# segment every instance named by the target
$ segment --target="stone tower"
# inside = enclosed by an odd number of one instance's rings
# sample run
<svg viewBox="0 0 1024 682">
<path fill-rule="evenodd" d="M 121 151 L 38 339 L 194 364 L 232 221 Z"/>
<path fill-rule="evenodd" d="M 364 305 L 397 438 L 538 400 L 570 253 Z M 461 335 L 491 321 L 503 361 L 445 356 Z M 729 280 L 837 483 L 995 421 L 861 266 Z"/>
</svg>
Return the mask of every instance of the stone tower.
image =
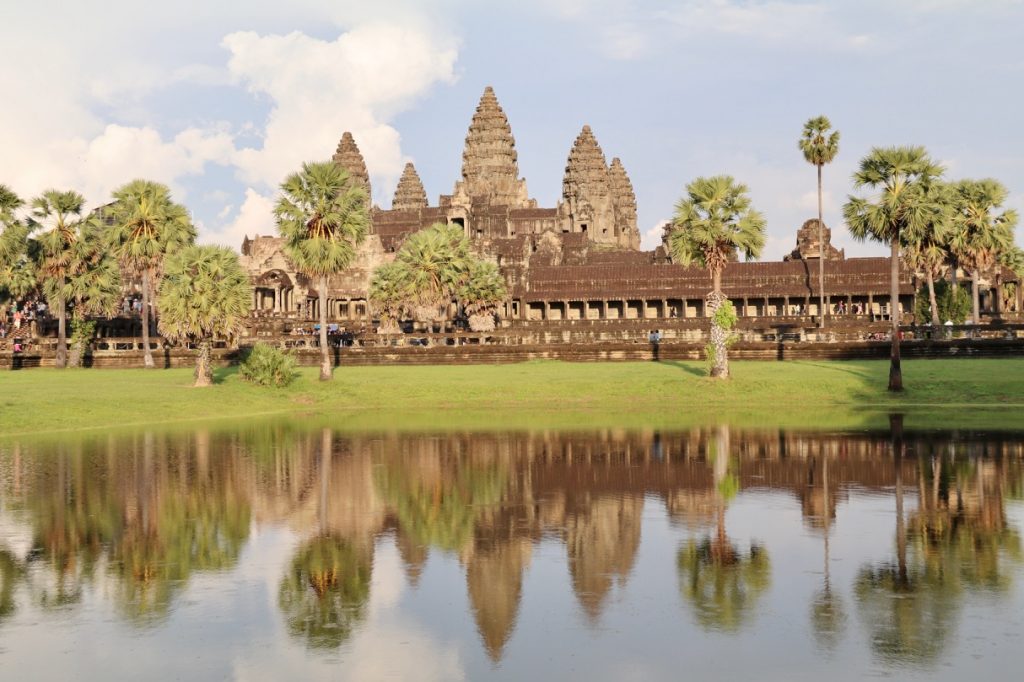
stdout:
<svg viewBox="0 0 1024 682">
<path fill-rule="evenodd" d="M 372 206 L 371 186 L 368 173 L 364 159 L 351 133 L 345 131 L 332 158 L 333 162 L 347 171 L 353 180 L 366 191 L 368 200 Z"/>
<path fill-rule="evenodd" d="M 423 185 L 413 164 L 408 162 L 405 166 L 397 187 L 392 204 L 392 210 L 417 210 L 428 206 L 428 200 Z"/>
<path fill-rule="evenodd" d="M 525 179 L 520 179 L 514 138 L 507 117 L 499 104 L 492 88 L 488 86 L 485 90 L 470 124 L 463 153 L 462 180 L 456 183 L 454 195 L 465 197 L 470 201 L 485 198 L 492 204 L 520 208 L 530 206 Z"/>
<path fill-rule="evenodd" d="M 570 231 L 585 233 L 590 241 L 612 245 L 618 243 L 611 179 L 604 155 L 589 125 L 585 125 L 577 137 L 569 155 L 563 182 L 563 210 L 567 211 Z"/>
<path fill-rule="evenodd" d="M 616 157 L 612 161 L 609 171 L 609 178 L 616 219 L 616 229 L 620 246 L 635 249 L 640 249 L 640 237 L 637 222 L 637 205 L 633 186 L 620 159 Z"/>
</svg>

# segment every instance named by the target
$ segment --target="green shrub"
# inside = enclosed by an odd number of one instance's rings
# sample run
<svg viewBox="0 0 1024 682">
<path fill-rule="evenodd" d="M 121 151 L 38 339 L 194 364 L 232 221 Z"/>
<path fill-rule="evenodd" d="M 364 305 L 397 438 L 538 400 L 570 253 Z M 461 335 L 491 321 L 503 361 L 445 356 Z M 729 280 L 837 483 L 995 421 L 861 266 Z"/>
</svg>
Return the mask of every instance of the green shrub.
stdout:
<svg viewBox="0 0 1024 682">
<path fill-rule="evenodd" d="M 294 357 L 278 348 L 264 343 L 258 343 L 246 353 L 244 360 L 241 363 L 239 373 L 242 378 L 251 383 L 262 386 L 283 387 L 291 383 L 296 375 L 296 362 Z"/>
</svg>

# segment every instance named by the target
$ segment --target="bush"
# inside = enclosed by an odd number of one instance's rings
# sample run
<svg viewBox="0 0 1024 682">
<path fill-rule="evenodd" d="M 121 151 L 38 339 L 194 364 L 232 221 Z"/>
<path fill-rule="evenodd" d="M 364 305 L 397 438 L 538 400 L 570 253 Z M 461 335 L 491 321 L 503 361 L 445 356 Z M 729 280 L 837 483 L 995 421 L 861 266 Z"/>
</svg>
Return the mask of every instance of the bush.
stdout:
<svg viewBox="0 0 1024 682">
<path fill-rule="evenodd" d="M 246 381 L 260 386 L 283 387 L 291 383 L 296 375 L 296 362 L 294 357 L 278 348 L 264 343 L 258 343 L 247 352 L 246 356 L 240 365 L 240 376 Z"/>
</svg>

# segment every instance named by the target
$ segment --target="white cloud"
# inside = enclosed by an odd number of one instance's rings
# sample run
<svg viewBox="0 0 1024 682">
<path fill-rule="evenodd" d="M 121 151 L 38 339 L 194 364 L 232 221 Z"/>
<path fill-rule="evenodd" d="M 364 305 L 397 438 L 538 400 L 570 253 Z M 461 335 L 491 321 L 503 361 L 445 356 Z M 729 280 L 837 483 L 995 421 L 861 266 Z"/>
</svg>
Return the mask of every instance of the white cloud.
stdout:
<svg viewBox="0 0 1024 682">
<path fill-rule="evenodd" d="M 664 228 L 670 221 L 669 219 L 664 219 L 659 221 L 649 229 L 644 231 L 641 236 L 641 248 L 647 250 L 653 249 L 661 245 Z"/>
<path fill-rule="evenodd" d="M 245 197 L 238 211 L 230 221 L 220 229 L 202 235 L 202 241 L 225 245 L 237 249 L 245 236 L 268 235 L 275 234 L 275 226 L 273 214 L 274 201 L 273 197 L 264 195 L 250 187 L 245 190 Z M 223 208 L 218 216 L 221 221 L 227 220 L 231 212 L 231 206 Z"/>
<path fill-rule="evenodd" d="M 243 181 L 272 188 L 304 161 L 327 159 L 344 130 L 353 132 L 375 184 L 392 183 L 401 172 L 404 163 L 399 134 L 387 121 L 437 84 L 453 82 L 457 50 L 446 43 L 439 45 L 432 35 L 418 29 L 384 24 L 370 24 L 349 30 L 330 42 L 296 32 L 282 36 L 261 36 L 250 32 L 229 34 L 222 43 L 231 54 L 227 67 L 235 79 L 254 93 L 267 96 L 274 102 L 265 129 L 261 147 L 241 149 L 235 159 Z"/>
<path fill-rule="evenodd" d="M 203 176 L 213 163 L 228 167 L 263 199 L 304 160 L 329 158 L 343 130 L 354 132 L 376 182 L 381 187 L 396 180 L 404 162 L 399 135 L 389 121 L 437 84 L 453 82 L 457 46 L 413 0 L 397 0 L 386 7 L 350 0 L 301 0 L 285 5 L 257 0 L 245 3 L 247 24 L 255 27 L 309 25 L 337 27 L 337 38 L 324 40 L 296 32 L 281 36 L 231 31 L 239 25 L 235 6 L 183 0 L 172 9 L 147 6 L 143 22 L 137 3 L 109 0 L 100 11 L 84 3 L 57 10 L 49 0 L 6 11 L 0 41 L 11 54 L 34 54 L 17 67 L 0 70 L 0 88 L 6 103 L 0 110 L 0 180 L 28 198 L 51 186 L 79 189 L 94 204 L 106 201 L 112 188 L 138 176 L 168 183 L 182 202 L 188 176 Z M 240 205 L 242 197 L 204 186 L 200 199 L 218 204 L 206 217 L 213 228 L 210 238 L 256 228 L 267 231 L 253 213 L 259 201 L 249 194 L 233 219 L 224 204 Z M 227 95 L 212 111 L 203 107 L 170 114 L 155 106 L 151 97 L 171 88 L 215 88 Z M 251 123 L 251 110 L 239 116 L 239 104 L 219 108 L 240 85 L 270 106 L 268 118 Z M 34 27 L 48 26 L 47 50 L 41 54 Z"/>
</svg>

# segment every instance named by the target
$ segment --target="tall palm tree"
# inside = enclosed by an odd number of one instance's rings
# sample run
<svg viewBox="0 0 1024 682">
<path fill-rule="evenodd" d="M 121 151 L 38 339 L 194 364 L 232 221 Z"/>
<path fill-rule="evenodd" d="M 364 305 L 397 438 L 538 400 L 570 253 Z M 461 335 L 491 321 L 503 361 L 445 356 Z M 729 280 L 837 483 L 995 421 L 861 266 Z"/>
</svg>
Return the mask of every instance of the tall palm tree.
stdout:
<svg viewBox="0 0 1024 682">
<path fill-rule="evenodd" d="M 36 238 L 40 247 L 38 270 L 45 294 L 52 312 L 56 314 L 58 322 L 58 342 L 55 360 L 56 368 L 66 368 L 68 351 L 66 327 L 67 304 L 71 296 L 69 283 L 70 269 L 74 250 L 80 237 L 85 199 L 79 192 L 50 189 L 45 191 L 32 201 L 30 223 L 34 231 L 40 231 Z"/>
<path fill-rule="evenodd" d="M 728 331 L 721 323 L 719 312 L 720 308 L 734 316 L 733 309 L 721 292 L 721 275 L 728 262 L 741 250 L 748 261 L 759 257 L 765 242 L 766 221 L 761 213 L 752 208 L 747 186 L 739 183 L 729 176 L 717 176 L 708 178 L 699 177 L 686 187 L 686 196 L 677 203 L 669 239 L 669 246 L 674 260 L 684 266 L 695 264 L 710 271 L 713 289 L 707 300 L 712 323 L 710 344 L 715 354 L 710 376 L 724 378 L 729 376 L 727 352 Z"/>
<path fill-rule="evenodd" d="M 97 218 L 111 222 L 109 234 L 113 253 L 130 272 L 141 277 L 142 311 L 142 330 L 145 368 L 155 367 L 149 341 L 152 316 L 150 303 L 153 299 L 154 287 L 165 257 L 195 242 L 196 232 L 187 210 L 183 206 L 172 201 L 170 190 L 163 184 L 137 178 L 114 191 L 114 203 Z"/>
<path fill-rule="evenodd" d="M 904 259 L 909 267 L 925 274 L 929 296 L 932 326 L 941 325 L 935 289 L 935 277 L 939 275 L 950 258 L 950 240 L 952 236 L 952 218 L 953 192 L 951 186 L 942 182 L 933 182 L 926 187 L 921 200 L 930 204 L 925 209 L 931 220 L 923 222 L 920 229 L 912 232 L 905 237 Z"/>
<path fill-rule="evenodd" d="M 954 231 L 950 243 L 959 261 L 971 269 L 972 287 L 972 307 L 974 324 L 980 324 L 980 306 L 979 279 L 982 271 L 996 265 L 1001 254 L 1014 248 L 1013 231 L 1018 220 L 1018 213 L 1011 208 L 997 213 L 1009 195 L 1002 184 L 992 179 L 978 180 L 964 180 L 954 184 L 955 198 Z"/>
<path fill-rule="evenodd" d="M 892 326 L 891 333 L 891 359 L 888 390 L 903 391 L 899 338 L 899 266 L 901 241 L 918 232 L 934 218 L 927 203 L 922 201 L 927 185 L 942 176 L 943 168 L 934 162 L 923 147 L 902 147 L 875 148 L 861 160 L 859 168 L 853 177 L 855 187 L 879 190 L 874 200 L 850 196 L 843 209 L 844 217 L 854 238 L 862 241 L 868 238 L 891 245 L 891 274 L 890 305 Z"/>
<path fill-rule="evenodd" d="M 332 379 L 332 367 L 329 354 L 327 331 L 327 290 L 330 277 L 347 269 L 355 258 L 358 247 L 364 241 L 369 229 L 368 195 L 350 177 L 346 171 L 332 162 L 304 163 L 302 170 L 287 177 L 281 186 L 281 194 L 274 211 L 279 233 L 284 239 L 286 252 L 297 269 L 316 280 L 319 302 L 321 364 L 320 381 Z"/>
<path fill-rule="evenodd" d="M 460 225 L 437 223 L 408 237 L 396 256 L 395 261 L 407 270 L 407 289 L 414 314 L 423 321 L 445 320 L 449 304 L 467 280 L 474 259 L 470 253 L 468 240 Z"/>
<path fill-rule="evenodd" d="M 808 120 L 805 124 L 798 145 L 808 163 L 816 166 L 817 174 L 819 265 L 819 286 L 820 304 L 819 327 L 824 328 L 827 315 L 824 275 L 824 263 L 825 259 L 822 191 L 822 170 L 824 165 L 832 162 L 838 153 L 840 134 L 837 130 L 829 135 L 831 124 L 828 118 L 823 115 Z"/>
<path fill-rule="evenodd" d="M 160 332 L 167 338 L 174 341 L 195 342 L 198 347 L 194 387 L 209 386 L 212 382 L 210 354 L 213 337 L 221 336 L 231 339 L 237 334 L 250 311 L 251 287 L 248 276 L 240 264 L 237 254 L 226 247 L 208 246 L 190 246 L 174 253 L 166 261 L 157 299 Z"/>
</svg>

